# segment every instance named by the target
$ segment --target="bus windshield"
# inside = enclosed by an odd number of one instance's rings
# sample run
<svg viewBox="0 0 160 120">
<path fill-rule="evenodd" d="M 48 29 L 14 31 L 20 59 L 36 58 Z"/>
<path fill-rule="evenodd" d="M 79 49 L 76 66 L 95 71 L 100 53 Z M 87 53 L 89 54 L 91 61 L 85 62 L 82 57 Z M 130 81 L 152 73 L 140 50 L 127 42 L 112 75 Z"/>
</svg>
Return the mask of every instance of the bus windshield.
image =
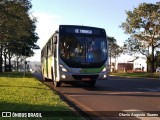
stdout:
<svg viewBox="0 0 160 120">
<path fill-rule="evenodd" d="M 100 67 L 103 65 L 107 58 L 107 42 L 105 38 L 100 38 L 88 36 L 89 37 L 79 36 L 62 36 L 60 39 L 60 45 L 59 47 L 60 57 L 69 67 L 80 68 L 87 68 Z"/>
</svg>

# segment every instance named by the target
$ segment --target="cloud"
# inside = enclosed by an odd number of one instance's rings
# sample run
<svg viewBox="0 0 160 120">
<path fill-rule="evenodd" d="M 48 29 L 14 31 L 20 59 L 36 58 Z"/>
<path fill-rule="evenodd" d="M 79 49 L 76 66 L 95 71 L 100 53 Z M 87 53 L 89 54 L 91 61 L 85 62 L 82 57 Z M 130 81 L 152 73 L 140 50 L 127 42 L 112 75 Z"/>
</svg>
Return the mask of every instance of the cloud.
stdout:
<svg viewBox="0 0 160 120">
<path fill-rule="evenodd" d="M 54 32 L 54 31 L 58 29 L 60 19 L 63 17 L 55 15 L 54 15 L 46 13 L 35 13 L 34 15 L 37 19 L 37 27 L 36 31 L 38 34 L 40 38 L 38 42 L 41 48 L 42 47 L 43 47 L 45 43 L 46 43 L 48 39 Z"/>
<path fill-rule="evenodd" d="M 37 32 L 40 39 L 39 39 L 37 43 L 40 47 L 42 49 L 44 45 L 45 45 L 49 38 L 55 31 L 56 30 L 57 30 L 61 19 L 63 18 L 60 16 L 47 13 L 33 13 L 33 16 L 37 18 L 37 21 L 36 26 L 37 26 L 36 31 Z M 40 61 L 40 51 L 42 50 L 35 50 L 35 55 L 32 57 L 28 59 L 32 61 L 36 60 L 37 62 L 37 60 Z"/>
</svg>

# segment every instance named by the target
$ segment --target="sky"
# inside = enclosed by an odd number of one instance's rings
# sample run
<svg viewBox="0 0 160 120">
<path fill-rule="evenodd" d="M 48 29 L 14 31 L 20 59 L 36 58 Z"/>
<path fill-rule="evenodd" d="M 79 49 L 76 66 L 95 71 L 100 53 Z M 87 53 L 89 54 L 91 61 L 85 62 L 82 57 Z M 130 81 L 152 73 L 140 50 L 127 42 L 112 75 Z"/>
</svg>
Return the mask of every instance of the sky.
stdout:
<svg viewBox="0 0 160 120">
<path fill-rule="evenodd" d="M 117 44 L 121 46 L 123 46 L 124 41 L 130 36 L 126 34 L 125 34 L 122 28 L 118 27 L 123 23 L 121 22 L 125 22 L 127 15 L 126 17 L 125 11 L 131 10 L 131 12 L 134 8 L 138 7 L 139 4 L 144 2 L 149 3 L 155 3 L 160 1 L 158 0 L 123 0 L 119 1 L 115 0 L 33 0 L 31 1 L 32 5 L 32 9 L 30 10 L 30 14 L 37 18 L 37 21 L 36 26 L 37 24 L 36 32 L 38 33 L 39 39 L 37 43 L 40 47 L 40 50 L 35 50 L 35 55 L 32 57 L 28 58 L 29 61 L 40 61 L 40 52 L 43 47 L 48 40 L 51 35 L 57 30 L 59 25 L 80 25 L 97 27 L 104 28 L 106 31 L 107 36 L 113 37 L 117 40 Z"/>
</svg>

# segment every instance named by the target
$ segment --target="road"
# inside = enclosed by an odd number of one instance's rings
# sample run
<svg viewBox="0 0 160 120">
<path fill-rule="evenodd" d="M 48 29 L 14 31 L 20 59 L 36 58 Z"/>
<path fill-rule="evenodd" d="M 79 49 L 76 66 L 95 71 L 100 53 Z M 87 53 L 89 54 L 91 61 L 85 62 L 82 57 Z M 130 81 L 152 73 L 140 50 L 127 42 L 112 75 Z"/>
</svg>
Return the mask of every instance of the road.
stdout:
<svg viewBox="0 0 160 120">
<path fill-rule="evenodd" d="M 88 114 L 94 117 L 95 116 L 99 118 L 99 119 L 120 120 L 124 119 L 129 120 L 129 119 L 134 120 L 138 119 L 145 120 L 160 120 L 160 79 L 130 78 L 129 78 L 110 76 L 108 80 L 101 80 L 97 81 L 96 86 L 95 88 L 88 88 L 87 85 L 81 84 L 62 84 L 62 86 L 54 89 L 57 91 L 76 106 L 77 107 L 84 111 Z M 53 88 L 53 86 L 52 82 L 47 81 L 49 82 L 43 82 L 47 85 Z M 142 115 L 138 117 L 125 117 L 128 115 L 130 116 L 132 114 L 136 115 L 138 114 Z M 143 113 L 148 115 L 143 116 L 142 112 Z M 151 116 L 149 115 L 153 115 L 152 117 L 148 117 L 146 116 Z M 41 79 L 39 75 L 35 75 L 39 76 L 39 79 Z M 146 114 L 149 113 L 151 114 Z"/>
</svg>

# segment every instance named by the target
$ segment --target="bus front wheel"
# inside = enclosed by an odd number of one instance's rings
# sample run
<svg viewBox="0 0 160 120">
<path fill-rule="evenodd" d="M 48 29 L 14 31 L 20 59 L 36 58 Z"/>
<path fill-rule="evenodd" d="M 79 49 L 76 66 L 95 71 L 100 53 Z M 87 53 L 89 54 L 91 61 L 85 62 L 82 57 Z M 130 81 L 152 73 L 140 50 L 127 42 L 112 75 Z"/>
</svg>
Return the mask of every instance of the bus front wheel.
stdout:
<svg viewBox="0 0 160 120">
<path fill-rule="evenodd" d="M 89 81 L 88 83 L 89 87 L 95 87 L 96 81 L 97 80 L 92 80 L 94 81 Z"/>
<path fill-rule="evenodd" d="M 54 86 L 55 87 L 60 87 L 61 86 L 61 82 L 56 81 L 53 73 L 53 67 L 51 67 L 51 71 L 52 79 Z"/>
<path fill-rule="evenodd" d="M 60 87 L 61 86 L 61 82 L 55 81 L 54 82 L 54 87 Z"/>
<path fill-rule="evenodd" d="M 45 76 L 44 75 L 44 68 L 42 71 L 42 79 L 44 83 L 46 80 Z"/>
</svg>

